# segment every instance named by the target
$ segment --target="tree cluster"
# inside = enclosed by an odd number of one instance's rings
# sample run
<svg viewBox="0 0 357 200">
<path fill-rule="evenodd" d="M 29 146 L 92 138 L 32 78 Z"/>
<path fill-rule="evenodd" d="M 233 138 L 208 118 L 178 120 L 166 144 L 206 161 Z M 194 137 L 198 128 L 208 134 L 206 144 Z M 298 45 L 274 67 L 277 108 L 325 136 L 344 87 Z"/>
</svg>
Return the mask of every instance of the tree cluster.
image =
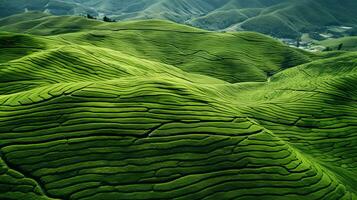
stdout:
<svg viewBox="0 0 357 200">
<path fill-rule="evenodd" d="M 106 16 L 105 16 L 101 19 L 105 22 L 115 22 L 117 21 Z M 96 17 L 90 14 L 88 14 L 87 13 L 86 18 L 90 19 L 101 20 Z"/>
</svg>

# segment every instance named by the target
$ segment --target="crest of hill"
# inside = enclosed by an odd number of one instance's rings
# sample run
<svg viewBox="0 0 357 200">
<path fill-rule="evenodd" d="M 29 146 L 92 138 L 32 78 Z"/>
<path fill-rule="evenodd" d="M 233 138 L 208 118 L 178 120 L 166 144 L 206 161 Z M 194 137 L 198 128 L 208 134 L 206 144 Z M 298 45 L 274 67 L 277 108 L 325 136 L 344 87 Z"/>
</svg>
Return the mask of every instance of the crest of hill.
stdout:
<svg viewBox="0 0 357 200">
<path fill-rule="evenodd" d="M 331 200 L 357 200 L 357 105 L 357 52 L 331 52 L 319 54 L 308 53 L 285 45 L 269 37 L 256 33 L 218 33 L 201 30 L 168 22 L 155 20 L 118 23 L 107 23 L 76 17 L 38 16 L 37 20 L 13 24 L 14 18 L 7 18 L 2 24 L 0 29 L 11 28 L 13 32 L 0 32 L 1 58 L 0 73 L 0 199 L 71 199 L 75 200 L 122 199 L 201 199 L 214 200 L 218 199 Z M 86 23 L 92 23 L 93 29 L 86 27 Z M 27 49 L 19 54 L 19 49 Z M 20 34 L 16 31 L 32 34 Z"/>
<path fill-rule="evenodd" d="M 329 48 L 332 50 L 337 50 L 340 45 L 342 45 L 341 48 L 341 50 L 348 51 L 357 51 L 357 36 L 353 36 L 349 37 L 345 37 L 333 39 L 328 39 L 317 43 L 319 44 Z"/>
<path fill-rule="evenodd" d="M 88 13 L 94 15 L 106 15 L 118 20 L 149 19 L 165 19 L 198 27 L 210 30 L 242 30 L 255 31 L 279 37 L 287 37 L 294 38 L 302 32 L 307 32 L 319 30 L 324 27 L 333 25 L 338 26 L 357 26 L 357 20 L 355 16 L 355 12 L 357 8 L 357 3 L 353 0 L 344 0 L 342 4 L 339 0 L 253 0 L 249 1 L 243 0 L 139 0 L 132 1 L 103 0 L 92 0 L 88 1 L 76 0 L 64 0 L 60 1 L 56 0 L 35 0 L 30 2 L 22 0 L 14 2 L 15 1 L 5 0 L 0 3 L 0 11 L 4 17 L 9 15 L 23 12 L 25 9 L 30 10 L 45 11 L 57 15 L 76 15 Z"/>
<path fill-rule="evenodd" d="M 47 36 L 54 41 L 61 41 L 65 44 L 78 45 L 90 45 L 122 52 L 136 57 L 174 66 L 188 72 L 211 76 L 229 82 L 266 81 L 269 76 L 283 69 L 309 62 L 319 56 L 297 49 L 291 48 L 267 36 L 261 34 L 249 32 L 233 33 L 221 33 L 211 32 L 167 21 L 157 20 L 145 20 L 125 22 L 109 23 L 79 17 L 67 16 L 44 16 L 34 20 L 29 20 L 7 25 L 6 21 L 14 21 L 10 17 L 0 21 L 1 30 Z M 17 18 L 28 18 L 26 13 L 12 17 Z M 57 42 L 47 42 L 48 47 Z"/>
<path fill-rule="evenodd" d="M 356 200 L 357 169 L 356 161 L 357 83 L 356 53 L 352 52 L 296 66 L 273 75 L 270 82 L 256 82 L 232 84 L 212 78 L 188 73 L 169 65 L 127 55 L 131 51 L 122 51 L 99 47 L 92 44 L 86 39 L 87 45 L 72 43 L 91 33 L 78 32 L 64 35 L 44 36 L 19 35 L 48 43 L 46 50 L 9 61 L 0 65 L 0 157 L 0 173 L 1 199 L 124 199 L 176 199 L 224 199 L 228 197 L 239 200 L 260 198 L 281 200 L 292 199 L 308 200 L 315 199 L 335 200 L 339 199 Z M 138 36 L 137 31 L 129 31 Z M 20 45 L 20 39 L 14 46 Z"/>
<path fill-rule="evenodd" d="M 105 23 L 101 21 L 97 20 L 85 19 L 87 18 L 76 16 L 55 16 L 46 14 L 39 12 L 30 12 L 26 13 L 23 13 L 0 19 L 0 30 L 11 32 L 26 33 L 38 35 L 50 35 L 66 33 L 85 31 L 96 30 L 107 30 L 118 31 L 126 29 L 152 29 L 169 30 L 187 32 L 206 32 L 206 31 L 192 27 L 175 23 L 165 20 L 135 20 L 126 22 L 114 23 Z"/>
</svg>

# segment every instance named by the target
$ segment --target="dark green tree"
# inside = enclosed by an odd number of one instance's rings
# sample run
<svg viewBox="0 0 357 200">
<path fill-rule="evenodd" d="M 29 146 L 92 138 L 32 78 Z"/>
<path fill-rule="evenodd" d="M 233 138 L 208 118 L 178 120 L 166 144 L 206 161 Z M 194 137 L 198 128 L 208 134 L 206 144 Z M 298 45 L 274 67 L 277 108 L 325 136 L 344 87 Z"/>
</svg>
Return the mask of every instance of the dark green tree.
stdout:
<svg viewBox="0 0 357 200">
<path fill-rule="evenodd" d="M 95 17 L 89 14 L 87 14 L 87 18 L 90 19 L 97 19 Z"/>
<path fill-rule="evenodd" d="M 330 47 L 326 47 L 323 51 L 331 51 L 331 48 Z"/>
<path fill-rule="evenodd" d="M 296 47 L 300 47 L 301 37 L 297 37 L 296 42 Z"/>
<path fill-rule="evenodd" d="M 343 44 L 342 42 L 341 45 L 340 43 L 337 50 L 342 50 Z"/>
<path fill-rule="evenodd" d="M 104 22 L 115 22 L 115 20 L 108 18 L 110 17 L 104 16 L 103 19 Z"/>
</svg>

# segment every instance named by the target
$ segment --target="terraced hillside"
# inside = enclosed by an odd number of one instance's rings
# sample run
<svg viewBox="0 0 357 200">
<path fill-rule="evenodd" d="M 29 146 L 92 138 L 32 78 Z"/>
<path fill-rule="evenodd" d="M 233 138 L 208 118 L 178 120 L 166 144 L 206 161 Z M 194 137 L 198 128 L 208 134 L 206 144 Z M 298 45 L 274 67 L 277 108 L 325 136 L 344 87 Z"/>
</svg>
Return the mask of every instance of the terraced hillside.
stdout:
<svg viewBox="0 0 357 200">
<path fill-rule="evenodd" d="M 59 23 L 60 18 L 46 16 L 31 24 L 27 22 L 10 25 L 0 20 L 1 27 L 15 32 L 21 30 L 30 34 L 4 32 L 0 33 L 0 157 L 0 199 L 272 199 L 276 200 L 297 199 L 357 199 L 357 161 L 356 157 L 357 147 L 357 52 L 330 52 L 326 54 L 313 54 L 290 48 L 268 37 L 254 33 L 214 33 L 161 21 L 141 21 L 122 23 L 99 23 L 90 27 L 83 27 L 82 18 L 62 18 L 63 23 Z M 74 26 L 66 22 L 79 20 L 78 24 Z M 54 21 L 60 26 L 48 26 Z"/>
<path fill-rule="evenodd" d="M 306 33 L 323 30 L 328 26 L 346 26 L 357 27 L 356 13 L 357 5 L 356 0 L 248 0 L 139 0 L 34 0 L 30 1 L 24 0 L 2 0 L 0 3 L 0 17 L 3 17 L 27 11 L 35 11 L 48 12 L 57 15 L 71 15 L 90 14 L 101 18 L 106 15 L 117 20 L 150 19 L 167 19 L 175 22 L 187 24 L 210 30 L 241 30 L 256 31 L 282 38 L 288 37 L 295 39 L 302 33 Z"/>
<path fill-rule="evenodd" d="M 350 51 L 357 51 L 357 36 L 352 36 L 350 37 L 346 37 L 331 39 L 324 40 L 317 43 L 319 44 L 329 48 L 332 50 L 337 50 L 341 44 L 341 49 L 339 50 Z"/>
<path fill-rule="evenodd" d="M 105 23 L 86 19 L 79 17 L 63 17 L 49 16 L 38 13 L 30 13 L 30 14 L 14 16 L 0 21 L 0 30 L 41 35 L 64 34 L 47 37 L 47 40 L 62 41 L 62 44 L 100 47 L 117 51 L 136 57 L 166 64 L 179 68 L 185 71 L 212 76 L 233 83 L 247 81 L 266 81 L 268 76 L 282 69 L 311 61 L 317 56 L 295 49 L 288 48 L 281 43 L 261 34 L 251 33 L 214 33 L 169 22 L 153 20 L 149 21 L 136 21 L 120 23 Z M 32 16 L 38 20 L 30 20 Z M 88 51 L 85 47 L 82 52 Z M 96 53 L 96 48 L 92 51 Z"/>
</svg>

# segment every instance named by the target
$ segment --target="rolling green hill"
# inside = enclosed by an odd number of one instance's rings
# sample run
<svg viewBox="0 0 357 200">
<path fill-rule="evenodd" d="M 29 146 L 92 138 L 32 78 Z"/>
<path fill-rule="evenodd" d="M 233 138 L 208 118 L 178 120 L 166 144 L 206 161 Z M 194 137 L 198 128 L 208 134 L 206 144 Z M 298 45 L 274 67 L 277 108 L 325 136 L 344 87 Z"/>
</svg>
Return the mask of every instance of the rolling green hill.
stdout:
<svg viewBox="0 0 357 200">
<path fill-rule="evenodd" d="M 39 20 L 28 20 L 27 13 L 0 20 L 0 30 L 34 34 L 39 35 L 56 35 L 46 38 L 57 41 L 61 41 L 65 44 L 73 45 L 92 46 L 106 48 L 122 52 L 126 54 L 141 58 L 174 66 L 188 72 L 212 76 L 233 83 L 247 81 L 265 81 L 270 75 L 275 73 L 280 70 L 308 62 L 314 59 L 318 56 L 296 49 L 292 49 L 277 41 L 269 37 L 259 34 L 246 32 L 240 33 L 215 33 L 172 23 L 167 21 L 159 21 L 155 20 L 145 21 L 135 21 L 119 23 L 105 23 L 80 17 L 61 17 L 51 16 L 35 17 Z M 21 22 L 17 23 L 6 23 L 14 21 L 13 18 Z"/>
<path fill-rule="evenodd" d="M 291 48 L 267 36 L 251 32 L 231 33 L 219 33 L 206 31 L 161 20 L 142 20 L 118 23 L 107 23 L 89 20 L 79 17 L 60 17 L 29 13 L 0 20 L 0 109 L 0 199 L 69 199 L 73 200 L 126 199 L 210 199 L 333 200 L 357 200 L 357 125 L 357 52 L 308 53 L 295 48 Z M 35 20 L 28 19 L 30 14 Z"/>
<path fill-rule="evenodd" d="M 324 40 L 320 42 L 317 43 L 326 47 L 328 47 L 333 50 L 337 50 L 339 45 L 343 44 L 341 50 L 348 51 L 357 51 L 357 36 L 352 36 L 354 37 L 345 37 L 334 39 L 330 39 Z"/>
<path fill-rule="evenodd" d="M 172 21 L 191 25 L 210 30 L 242 30 L 255 31 L 279 37 L 297 38 L 302 32 L 307 33 L 327 29 L 328 26 L 346 26 L 357 27 L 357 20 L 355 16 L 355 12 L 357 8 L 357 2 L 354 0 L 344 0 L 342 4 L 340 0 L 227 0 L 134 0 L 130 1 L 122 0 L 36 0 L 29 1 L 21 0 L 4 0 L 0 2 L 0 16 L 7 16 L 18 13 L 35 10 L 60 15 L 71 15 L 90 14 L 96 16 L 102 17 L 106 15 L 117 20 L 150 19 L 167 19 Z"/>
</svg>

